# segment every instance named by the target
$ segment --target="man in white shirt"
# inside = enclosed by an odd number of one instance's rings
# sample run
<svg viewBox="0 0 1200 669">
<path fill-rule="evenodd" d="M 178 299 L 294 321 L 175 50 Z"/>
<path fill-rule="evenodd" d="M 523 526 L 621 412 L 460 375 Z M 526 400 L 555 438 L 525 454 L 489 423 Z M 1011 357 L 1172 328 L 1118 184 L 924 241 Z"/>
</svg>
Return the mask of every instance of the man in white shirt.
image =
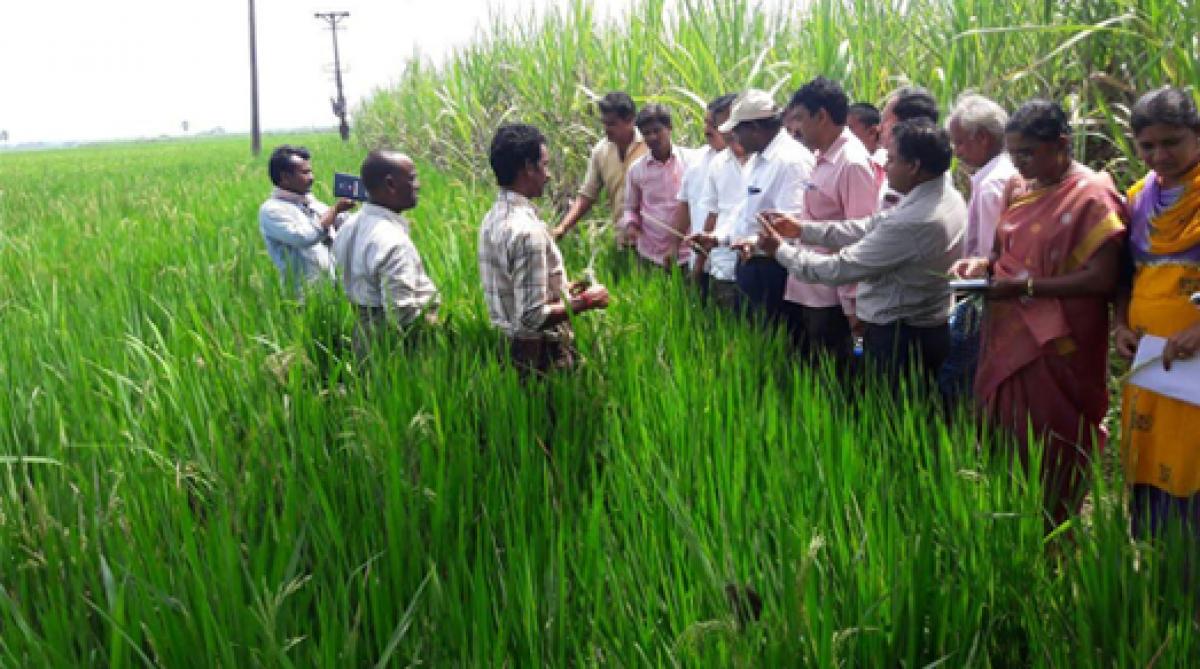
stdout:
<svg viewBox="0 0 1200 669">
<path fill-rule="evenodd" d="M 703 232 L 712 234 L 719 238 L 728 235 L 739 222 L 746 199 L 745 168 L 748 158 L 744 150 L 730 132 L 726 137 L 726 149 L 713 158 L 706 180 L 702 205 L 707 214 Z M 737 253 L 732 247 L 718 246 L 711 249 L 704 261 L 697 269 L 706 273 L 707 294 L 720 306 L 735 311 L 741 310 L 741 293 L 736 281 Z"/>
<path fill-rule="evenodd" d="M 310 152 L 303 147 L 281 145 L 272 152 L 268 162 L 268 173 L 275 187 L 270 197 L 259 207 L 259 224 L 268 254 L 279 271 L 282 284 L 297 298 L 302 299 L 306 285 L 325 279 L 331 280 L 334 276 L 334 262 L 329 249 L 340 215 L 355 206 L 351 200 L 339 199 L 331 209 L 310 194 L 314 179 Z"/>
<path fill-rule="evenodd" d="M 1005 194 L 1009 181 L 1018 173 L 1004 148 L 1005 127 L 1008 121 L 1008 114 L 999 104 L 983 96 L 971 94 L 958 100 L 948 119 L 947 128 L 955 154 L 962 165 L 972 171 L 964 257 L 989 257 L 992 253 L 997 225 L 1005 206 Z M 944 396 L 956 399 L 968 396 L 971 392 L 979 355 L 979 323 L 981 315 L 976 304 L 964 299 L 955 308 L 950 320 L 951 340 L 950 354 L 939 376 L 939 385 Z"/>
<path fill-rule="evenodd" d="M 736 280 L 749 309 L 762 315 L 768 323 L 778 322 L 783 316 L 783 296 L 787 272 L 773 257 L 749 249 L 760 229 L 759 214 L 765 211 L 797 211 L 802 208 L 805 189 L 814 165 L 814 158 L 811 152 L 791 136 L 783 127 L 779 108 L 769 93 L 753 88 L 740 96 L 734 104 L 729 120 L 720 127 L 721 132 L 732 132 L 745 151 L 753 155 L 746 167 L 746 198 L 741 215 L 733 228 L 718 236 L 712 233 L 700 233 L 690 239 L 708 251 L 717 246 L 737 245 L 748 250 L 737 265 Z"/>
<path fill-rule="evenodd" d="M 438 291 L 426 272 L 421 257 L 409 235 L 410 223 L 401 213 L 415 207 L 418 200 L 419 182 L 416 167 L 411 159 L 403 154 L 390 151 L 371 151 L 362 164 L 360 173 L 369 201 L 359 213 L 344 225 L 334 244 L 333 252 L 338 264 L 345 293 L 358 312 L 358 325 L 353 339 L 357 355 L 365 355 L 372 340 L 388 330 L 407 334 L 415 326 L 435 323 L 440 299 Z"/>
<path fill-rule="evenodd" d="M 689 235 L 704 232 L 709 213 L 703 205 L 703 201 L 711 163 L 726 147 L 726 142 L 717 127 L 727 120 L 735 95 L 729 93 L 710 102 L 706 110 L 704 130 L 705 144 L 694 152 L 683 177 L 677 198 L 679 202 L 673 227 L 677 230 L 684 230 Z M 703 269 L 706 263 L 705 257 L 699 254 L 691 254 L 688 262 L 692 277 L 699 282 L 702 294 L 707 294 L 707 274 Z"/>
</svg>

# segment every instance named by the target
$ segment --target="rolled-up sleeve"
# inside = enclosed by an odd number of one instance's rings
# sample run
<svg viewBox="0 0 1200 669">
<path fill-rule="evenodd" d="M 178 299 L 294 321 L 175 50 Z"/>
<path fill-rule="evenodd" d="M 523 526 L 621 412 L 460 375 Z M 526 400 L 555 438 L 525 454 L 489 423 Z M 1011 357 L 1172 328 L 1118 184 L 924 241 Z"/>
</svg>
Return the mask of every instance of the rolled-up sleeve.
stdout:
<svg viewBox="0 0 1200 669">
<path fill-rule="evenodd" d="M 262 233 L 267 238 L 290 246 L 305 247 L 314 245 L 326 238 L 327 234 L 325 230 L 311 222 L 298 211 L 286 206 L 276 206 L 269 204 L 263 206 L 259 212 L 259 220 Z"/>
<path fill-rule="evenodd" d="M 549 294 L 549 247 L 550 241 L 545 235 L 525 234 L 514 240 L 511 262 L 511 274 L 515 296 L 515 304 L 520 327 L 529 331 L 541 330 L 549 314 L 552 302 L 557 301 L 558 297 Z"/>
<path fill-rule="evenodd" d="M 596 145 L 592 150 L 589 156 L 588 167 L 584 179 L 578 192 L 579 195 L 594 201 L 598 199 L 602 184 L 602 177 L 600 161 L 601 157 L 602 143 Z"/>
</svg>

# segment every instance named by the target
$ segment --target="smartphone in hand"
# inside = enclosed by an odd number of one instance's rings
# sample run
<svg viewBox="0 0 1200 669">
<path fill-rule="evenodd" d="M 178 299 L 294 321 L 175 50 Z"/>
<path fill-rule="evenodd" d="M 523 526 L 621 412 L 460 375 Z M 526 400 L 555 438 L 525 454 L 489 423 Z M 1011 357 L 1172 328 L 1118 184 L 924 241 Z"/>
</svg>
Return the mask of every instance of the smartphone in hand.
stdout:
<svg viewBox="0 0 1200 669">
<path fill-rule="evenodd" d="M 333 191 L 335 197 L 352 199 L 358 201 L 367 201 L 367 195 L 360 178 L 354 175 L 339 172 L 335 172 L 334 177 L 334 186 Z"/>
</svg>

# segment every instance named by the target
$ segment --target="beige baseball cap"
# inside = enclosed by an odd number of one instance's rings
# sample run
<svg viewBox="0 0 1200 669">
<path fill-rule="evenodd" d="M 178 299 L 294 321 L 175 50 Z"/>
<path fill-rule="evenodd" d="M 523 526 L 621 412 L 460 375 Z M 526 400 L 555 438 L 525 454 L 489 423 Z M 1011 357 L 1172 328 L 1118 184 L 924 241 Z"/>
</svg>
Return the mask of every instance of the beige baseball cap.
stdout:
<svg viewBox="0 0 1200 669">
<path fill-rule="evenodd" d="M 734 102 L 728 120 L 717 129 L 723 133 L 731 132 L 739 123 L 776 117 L 779 113 L 779 109 L 773 98 L 768 92 L 758 89 L 750 89 L 739 96 Z"/>
</svg>

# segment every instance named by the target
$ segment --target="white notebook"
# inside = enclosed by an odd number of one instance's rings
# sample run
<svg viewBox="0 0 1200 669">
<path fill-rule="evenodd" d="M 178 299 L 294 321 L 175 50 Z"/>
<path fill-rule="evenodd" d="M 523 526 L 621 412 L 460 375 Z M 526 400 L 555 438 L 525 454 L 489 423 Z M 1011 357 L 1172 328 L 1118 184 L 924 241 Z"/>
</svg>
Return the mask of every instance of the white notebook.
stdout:
<svg viewBox="0 0 1200 669">
<path fill-rule="evenodd" d="M 1194 356 L 1190 359 L 1173 361 L 1169 372 L 1163 369 L 1161 356 L 1167 339 L 1150 335 L 1146 335 L 1141 338 L 1129 379 L 1130 384 L 1191 404 L 1200 406 L 1200 356 Z"/>
</svg>

